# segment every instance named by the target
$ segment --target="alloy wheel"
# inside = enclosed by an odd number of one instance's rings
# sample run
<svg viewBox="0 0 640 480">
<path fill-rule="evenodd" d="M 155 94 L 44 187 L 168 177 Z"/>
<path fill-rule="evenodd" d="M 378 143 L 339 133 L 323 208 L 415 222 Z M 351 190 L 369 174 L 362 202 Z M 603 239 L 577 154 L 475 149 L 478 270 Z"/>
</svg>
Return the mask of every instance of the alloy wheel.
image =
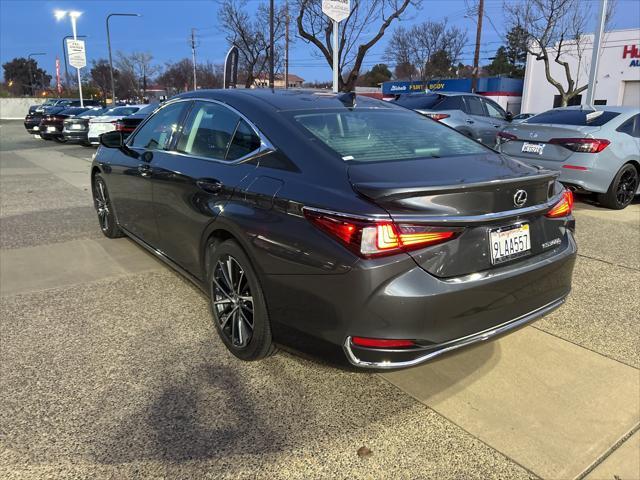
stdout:
<svg viewBox="0 0 640 480">
<path fill-rule="evenodd" d="M 222 333 L 235 348 L 245 348 L 252 338 L 254 326 L 254 303 L 248 279 L 243 268 L 233 256 L 225 255 L 219 258 L 215 267 L 212 280 L 213 304 L 215 315 Z"/>
<path fill-rule="evenodd" d="M 95 191 L 94 195 L 95 205 L 99 220 L 102 231 L 109 231 L 109 213 L 110 215 L 108 193 L 107 195 L 106 190 L 103 180 L 97 179 L 95 186 Z"/>
<path fill-rule="evenodd" d="M 638 174 L 635 168 L 628 168 L 621 176 L 616 192 L 616 198 L 620 205 L 626 205 L 632 201 L 638 186 Z"/>
</svg>

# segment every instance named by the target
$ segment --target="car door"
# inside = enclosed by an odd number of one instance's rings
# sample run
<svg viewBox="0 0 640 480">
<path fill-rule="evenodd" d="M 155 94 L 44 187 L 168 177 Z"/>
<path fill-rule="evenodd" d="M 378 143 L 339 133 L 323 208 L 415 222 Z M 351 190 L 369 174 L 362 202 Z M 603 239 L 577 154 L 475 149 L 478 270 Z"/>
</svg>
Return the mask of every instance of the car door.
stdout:
<svg viewBox="0 0 640 480">
<path fill-rule="evenodd" d="M 490 138 L 490 143 L 486 144 L 492 147 L 496 144 L 497 133 L 508 124 L 506 112 L 496 103 L 490 100 L 486 99 L 480 99 L 484 104 L 488 114 L 488 120 L 493 128 L 493 134 Z"/>
<path fill-rule="evenodd" d="M 464 99 L 467 109 L 468 117 L 466 120 L 467 126 L 471 129 L 474 139 L 486 144 L 491 145 L 491 139 L 495 137 L 494 127 L 490 124 L 485 105 L 479 97 L 471 95 L 465 95 Z"/>
<path fill-rule="evenodd" d="M 200 255 L 202 250 L 203 233 L 222 210 L 234 191 L 249 184 L 257 165 L 248 161 L 253 153 L 261 150 L 261 140 L 249 123 L 239 114 L 227 106 L 215 101 L 194 101 L 179 137 L 175 142 L 174 151 L 154 164 L 153 193 L 156 221 L 159 229 L 158 246 L 165 255 L 196 277 L 200 277 L 201 271 Z"/>
<path fill-rule="evenodd" d="M 150 118 L 133 137 L 128 140 L 126 148 L 116 150 L 112 158 L 112 175 L 109 184 L 119 222 L 126 230 L 154 247 L 157 239 L 157 230 L 152 199 L 152 187 L 153 165 L 169 154 L 166 150 L 169 146 L 187 106 L 186 101 L 167 105 Z"/>
</svg>

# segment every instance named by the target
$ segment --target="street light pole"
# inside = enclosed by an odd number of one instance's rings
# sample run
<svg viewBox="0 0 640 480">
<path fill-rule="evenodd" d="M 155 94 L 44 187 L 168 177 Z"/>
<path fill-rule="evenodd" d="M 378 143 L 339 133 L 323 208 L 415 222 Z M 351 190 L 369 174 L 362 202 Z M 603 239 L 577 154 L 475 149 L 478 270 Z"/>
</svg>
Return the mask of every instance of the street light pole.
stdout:
<svg viewBox="0 0 640 480">
<path fill-rule="evenodd" d="M 110 13 L 106 18 L 106 24 L 107 38 L 109 58 L 110 72 L 111 89 L 112 95 L 112 105 L 115 105 L 116 98 L 115 95 L 115 86 L 113 70 L 112 53 L 110 39 L 109 19 L 113 16 L 131 16 L 140 17 L 140 14 L 132 13 Z"/>
<path fill-rule="evenodd" d="M 34 96 L 33 80 L 33 76 L 31 66 L 31 57 L 34 56 L 39 56 L 46 55 L 46 53 L 30 53 L 28 56 L 28 63 L 29 83 L 31 96 Z"/>
</svg>

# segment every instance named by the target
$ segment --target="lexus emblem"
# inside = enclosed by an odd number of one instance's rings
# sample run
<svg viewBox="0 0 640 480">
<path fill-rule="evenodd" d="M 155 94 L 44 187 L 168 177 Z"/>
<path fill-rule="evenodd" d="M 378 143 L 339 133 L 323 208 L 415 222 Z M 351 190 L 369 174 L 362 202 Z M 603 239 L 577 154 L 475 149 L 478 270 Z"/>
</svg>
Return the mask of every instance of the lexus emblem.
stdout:
<svg viewBox="0 0 640 480">
<path fill-rule="evenodd" d="M 529 135 L 530 138 L 536 138 L 538 137 L 538 133 L 536 132 L 530 132 Z"/>
<path fill-rule="evenodd" d="M 527 192 L 524 190 L 518 190 L 514 195 L 513 199 L 515 207 L 521 207 L 525 205 L 527 200 Z"/>
</svg>

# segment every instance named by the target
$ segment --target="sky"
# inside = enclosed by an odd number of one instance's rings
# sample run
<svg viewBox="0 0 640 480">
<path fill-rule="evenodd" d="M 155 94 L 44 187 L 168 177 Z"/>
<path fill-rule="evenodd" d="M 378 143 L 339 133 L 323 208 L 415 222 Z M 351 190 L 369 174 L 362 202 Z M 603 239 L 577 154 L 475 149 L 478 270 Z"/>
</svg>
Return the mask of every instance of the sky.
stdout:
<svg viewBox="0 0 640 480">
<path fill-rule="evenodd" d="M 191 56 L 189 38 L 192 28 L 196 28 L 198 62 L 223 63 L 225 54 L 229 47 L 218 25 L 217 18 L 218 3 L 213 0 L 147 0 L 135 1 L 113 0 L 0 0 L 0 65 L 16 57 L 25 57 L 31 53 L 46 53 L 36 59 L 52 75 L 55 71 L 56 55 L 62 60 L 62 37 L 72 34 L 69 18 L 57 22 L 52 13 L 57 9 L 83 11 L 78 21 L 78 34 L 85 36 L 88 61 L 108 57 L 105 20 L 109 13 L 139 13 L 141 17 L 112 17 L 110 24 L 112 50 L 126 52 L 141 51 L 153 53 L 155 63 L 159 65 Z M 462 53 L 461 62 L 472 64 L 476 24 L 474 19 L 464 17 L 466 6 L 475 2 L 468 0 L 424 0 L 421 8 L 410 10 L 401 23 L 406 26 L 422 21 L 448 19 L 449 23 L 467 31 L 468 41 Z M 313 52 L 317 49 L 298 38 L 290 49 L 290 72 L 299 75 L 307 81 L 331 80 L 331 68 Z M 485 19 L 482 37 L 481 63 L 488 63 L 505 36 L 503 0 L 485 0 Z M 619 0 L 611 28 L 640 28 L 640 0 Z M 365 59 L 363 70 L 384 61 L 384 50 L 392 25 L 385 36 L 369 53 Z M 600 0 L 580 0 L 585 5 L 590 5 L 593 12 L 597 7 Z M 254 11 L 261 0 L 248 0 L 247 8 Z M 597 15 L 591 14 L 592 22 L 596 22 Z M 296 24 L 292 21 L 292 34 Z"/>
</svg>

